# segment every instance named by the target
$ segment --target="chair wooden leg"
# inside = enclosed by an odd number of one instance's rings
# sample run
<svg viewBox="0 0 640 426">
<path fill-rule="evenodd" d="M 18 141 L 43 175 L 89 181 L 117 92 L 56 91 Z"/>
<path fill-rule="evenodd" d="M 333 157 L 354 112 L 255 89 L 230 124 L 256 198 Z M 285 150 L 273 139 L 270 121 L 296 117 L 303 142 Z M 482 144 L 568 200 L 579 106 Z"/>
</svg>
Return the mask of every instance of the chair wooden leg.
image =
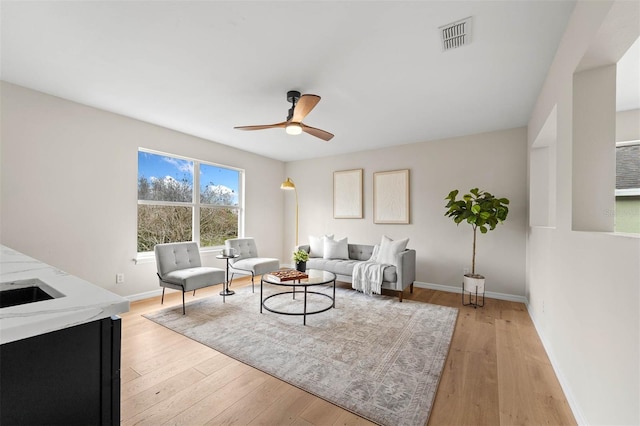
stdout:
<svg viewBox="0 0 640 426">
<path fill-rule="evenodd" d="M 165 287 L 163 287 L 162 293 L 161 304 L 163 304 L 164 297 L 165 291 Z"/>
</svg>

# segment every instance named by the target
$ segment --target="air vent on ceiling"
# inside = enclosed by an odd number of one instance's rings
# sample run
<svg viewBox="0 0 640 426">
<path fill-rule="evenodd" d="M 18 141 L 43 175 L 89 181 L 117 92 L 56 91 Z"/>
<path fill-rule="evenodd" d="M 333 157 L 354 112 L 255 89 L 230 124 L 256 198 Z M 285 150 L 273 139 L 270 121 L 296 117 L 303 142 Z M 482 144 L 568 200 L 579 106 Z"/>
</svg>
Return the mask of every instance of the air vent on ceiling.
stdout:
<svg viewBox="0 0 640 426">
<path fill-rule="evenodd" d="M 448 24 L 439 28 L 441 36 L 443 51 L 449 50 L 467 45 L 471 42 L 471 24 L 472 16 L 464 19 Z"/>
</svg>

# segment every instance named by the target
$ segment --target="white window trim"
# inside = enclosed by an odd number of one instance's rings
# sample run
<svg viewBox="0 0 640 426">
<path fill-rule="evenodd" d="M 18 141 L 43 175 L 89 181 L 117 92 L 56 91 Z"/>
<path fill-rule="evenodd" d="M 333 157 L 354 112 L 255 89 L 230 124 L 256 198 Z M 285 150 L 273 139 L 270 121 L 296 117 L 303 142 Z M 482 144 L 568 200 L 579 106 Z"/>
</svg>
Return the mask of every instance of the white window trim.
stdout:
<svg viewBox="0 0 640 426">
<path fill-rule="evenodd" d="M 616 189 L 615 192 L 615 196 L 640 196 L 640 188 L 629 188 L 625 189 Z"/>
<path fill-rule="evenodd" d="M 633 140 L 616 142 L 616 147 L 625 146 L 627 146 L 640 145 L 640 139 L 638 140 Z"/>
</svg>

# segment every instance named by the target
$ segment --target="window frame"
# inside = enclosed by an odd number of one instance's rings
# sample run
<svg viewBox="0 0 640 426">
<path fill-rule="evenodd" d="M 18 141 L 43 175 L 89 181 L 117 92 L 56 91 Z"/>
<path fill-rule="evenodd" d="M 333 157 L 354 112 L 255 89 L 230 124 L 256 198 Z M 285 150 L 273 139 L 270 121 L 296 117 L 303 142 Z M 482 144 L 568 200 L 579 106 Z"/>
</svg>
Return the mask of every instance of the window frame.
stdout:
<svg viewBox="0 0 640 426">
<path fill-rule="evenodd" d="M 141 152 L 193 162 L 192 191 L 192 202 L 169 201 L 153 200 L 143 200 L 137 199 L 136 213 L 139 205 L 170 206 L 190 207 L 192 210 L 192 241 L 197 242 L 201 253 L 220 251 L 222 245 L 202 247 L 200 244 L 200 208 L 229 209 L 237 210 L 238 214 L 238 237 L 244 236 L 244 216 L 245 212 L 244 203 L 244 194 L 245 170 L 240 168 L 230 166 L 212 162 L 141 147 L 138 147 L 137 154 Z M 219 205 L 205 204 L 201 203 L 200 188 L 200 165 L 204 165 L 231 170 L 238 172 L 238 184 L 237 205 Z M 155 257 L 154 251 L 137 252 L 137 237 L 138 223 L 136 214 L 136 249 L 137 257 L 136 261 L 153 258 Z M 136 182 L 139 178 L 139 164 L 137 168 L 138 172 Z"/>
<path fill-rule="evenodd" d="M 614 188 L 614 196 L 615 200 L 613 213 L 614 217 L 614 228 L 613 235 L 630 236 L 640 238 L 640 232 L 621 230 L 622 226 L 618 221 L 619 215 L 623 213 L 619 211 L 618 212 L 619 202 L 627 197 L 631 197 L 635 198 L 640 196 L 640 187 L 633 188 L 617 189 L 617 182 Z M 616 141 L 614 150 L 620 147 L 633 146 L 640 146 L 640 139 L 633 139 L 635 140 Z M 616 177 L 618 172 L 617 151 L 616 152 Z"/>
<path fill-rule="evenodd" d="M 640 187 L 638 188 L 619 189 L 615 188 L 615 197 L 634 196 L 640 196 Z M 640 139 L 635 140 L 621 141 L 615 143 L 615 148 L 629 146 L 635 146 L 640 145 Z"/>
</svg>

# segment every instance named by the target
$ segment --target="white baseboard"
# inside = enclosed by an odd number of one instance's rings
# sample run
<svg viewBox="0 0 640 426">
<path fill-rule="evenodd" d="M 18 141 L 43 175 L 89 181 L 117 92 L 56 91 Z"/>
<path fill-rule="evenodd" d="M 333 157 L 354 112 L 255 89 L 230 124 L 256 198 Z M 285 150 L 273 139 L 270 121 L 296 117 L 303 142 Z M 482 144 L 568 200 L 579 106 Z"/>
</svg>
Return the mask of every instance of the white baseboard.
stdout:
<svg viewBox="0 0 640 426">
<path fill-rule="evenodd" d="M 415 287 L 425 288 L 435 290 L 457 293 L 461 293 L 462 291 L 461 286 L 453 286 L 430 283 L 419 282 L 417 281 L 413 283 Z M 488 298 L 498 299 L 503 300 L 517 302 L 526 304 L 527 300 L 524 296 L 520 296 L 502 293 L 486 291 L 484 295 Z"/>
<path fill-rule="evenodd" d="M 457 287 L 416 281 L 414 284 L 415 287 L 425 288 L 435 290 L 458 293 L 461 293 L 461 287 Z M 488 291 L 484 294 L 488 298 L 498 299 L 523 303 L 526 305 L 528 302 L 526 297 Z M 158 289 L 150 291 L 127 296 L 122 296 L 131 302 L 162 295 L 162 289 Z"/>
<path fill-rule="evenodd" d="M 160 287 L 159 289 L 137 294 L 127 296 L 123 296 L 123 297 L 131 302 L 145 299 L 153 297 L 159 296 L 162 294 L 162 290 Z M 172 291 L 171 289 L 168 290 Z"/>
<path fill-rule="evenodd" d="M 576 398 L 571 389 L 558 364 L 553 352 L 550 348 L 551 347 L 538 326 L 530 308 L 529 300 L 525 304 L 530 317 L 533 323 L 537 333 L 541 341 L 552 366 L 552 367 L 564 393 L 570 408 L 578 425 L 586 425 L 588 424 L 585 419 L 580 408 Z"/>
</svg>

